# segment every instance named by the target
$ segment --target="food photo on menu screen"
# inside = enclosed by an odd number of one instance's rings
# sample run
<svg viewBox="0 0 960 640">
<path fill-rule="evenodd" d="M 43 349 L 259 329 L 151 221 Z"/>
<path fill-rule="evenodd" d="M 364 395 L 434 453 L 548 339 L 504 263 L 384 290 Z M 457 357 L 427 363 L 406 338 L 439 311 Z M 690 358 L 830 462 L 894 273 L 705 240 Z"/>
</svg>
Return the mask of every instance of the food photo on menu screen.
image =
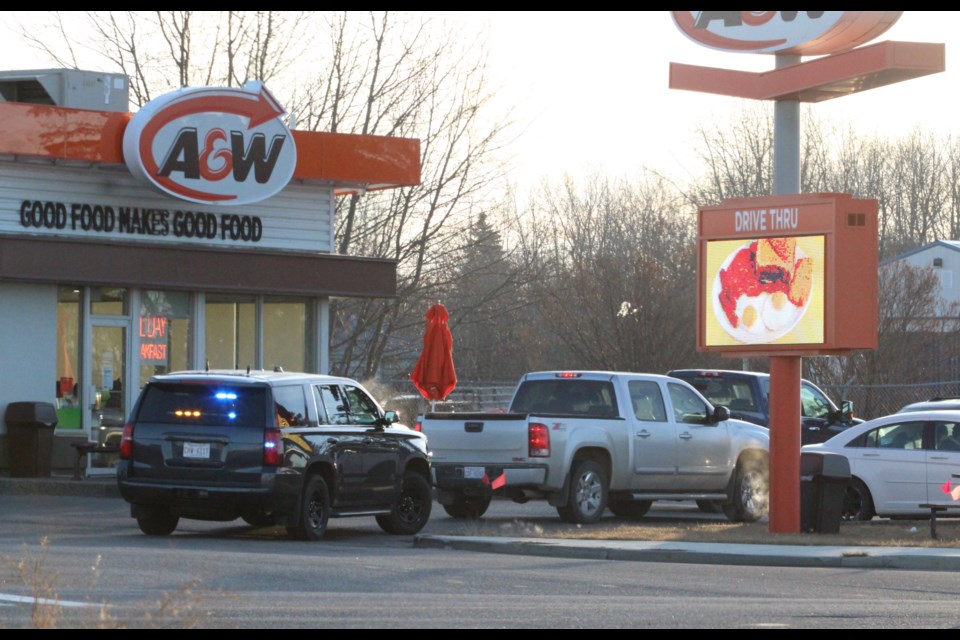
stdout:
<svg viewBox="0 0 960 640">
<path fill-rule="evenodd" d="M 707 346 L 816 344 L 824 342 L 824 235 L 810 236 L 711 241 L 707 242 L 705 262 L 706 285 L 705 342 Z"/>
</svg>

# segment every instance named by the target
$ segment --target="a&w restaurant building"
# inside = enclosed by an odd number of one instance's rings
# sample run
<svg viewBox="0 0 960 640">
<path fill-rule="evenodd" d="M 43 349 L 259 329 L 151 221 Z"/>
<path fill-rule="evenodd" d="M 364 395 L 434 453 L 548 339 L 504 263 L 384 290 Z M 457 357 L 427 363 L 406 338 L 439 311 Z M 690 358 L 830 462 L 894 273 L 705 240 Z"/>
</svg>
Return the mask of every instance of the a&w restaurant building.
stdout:
<svg viewBox="0 0 960 640">
<path fill-rule="evenodd" d="M 113 440 L 145 381 L 155 373 L 195 368 L 259 368 L 327 372 L 330 298 L 338 296 L 382 297 L 396 295 L 396 264 L 392 261 L 333 255 L 335 199 L 342 194 L 417 184 L 421 176 L 417 140 L 289 130 L 284 109 L 260 82 L 240 88 L 183 89 L 161 97 L 129 114 L 126 76 L 70 70 L 0 72 L 0 414 L 7 418 L 0 427 L 0 475 L 11 469 L 24 453 L 11 435 L 10 420 L 31 420 L 29 413 L 7 411 L 34 402 L 56 411 L 51 460 L 53 469 L 72 469 L 78 455 L 71 443 Z M 114 473 L 111 454 L 86 455 L 89 474 Z"/>
</svg>

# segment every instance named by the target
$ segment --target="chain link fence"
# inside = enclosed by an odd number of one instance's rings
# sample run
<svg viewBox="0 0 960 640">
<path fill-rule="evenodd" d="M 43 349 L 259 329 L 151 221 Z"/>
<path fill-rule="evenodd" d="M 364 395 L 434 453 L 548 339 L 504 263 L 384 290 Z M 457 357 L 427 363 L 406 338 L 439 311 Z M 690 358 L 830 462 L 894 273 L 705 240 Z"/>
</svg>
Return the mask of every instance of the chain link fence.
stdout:
<svg viewBox="0 0 960 640">
<path fill-rule="evenodd" d="M 834 386 L 824 385 L 820 387 L 838 403 L 842 400 L 849 400 L 853 402 L 854 415 L 862 419 L 866 420 L 898 412 L 903 406 L 915 402 L 925 401 L 935 398 L 943 398 L 960 397 L 960 381 L 946 381 L 944 382 L 892 385 L 840 385 Z"/>
</svg>

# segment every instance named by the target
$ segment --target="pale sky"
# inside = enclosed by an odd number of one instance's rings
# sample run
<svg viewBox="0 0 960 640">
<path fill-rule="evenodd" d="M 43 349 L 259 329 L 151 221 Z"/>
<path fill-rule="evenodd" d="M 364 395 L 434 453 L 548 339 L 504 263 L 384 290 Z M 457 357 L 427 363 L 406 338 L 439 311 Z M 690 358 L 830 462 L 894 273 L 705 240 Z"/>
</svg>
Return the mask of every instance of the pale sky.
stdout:
<svg viewBox="0 0 960 640">
<path fill-rule="evenodd" d="M 732 115 L 747 103 L 736 98 L 668 89 L 669 62 L 760 72 L 774 69 L 774 55 L 718 52 L 691 41 L 674 25 L 669 11 L 633 12 L 501 12 L 485 14 L 492 27 L 495 74 L 517 98 L 517 108 L 531 122 L 518 146 L 518 179 L 524 181 L 543 176 L 596 169 L 615 175 L 632 175 L 646 165 L 668 172 L 690 171 L 690 137 L 699 119 L 711 123 L 726 114 Z M 849 125 L 864 133 L 895 137 L 918 126 L 940 132 L 960 132 L 960 63 L 960 12 L 905 11 L 896 23 L 871 43 L 886 41 L 945 43 L 946 71 L 814 105 L 814 116 Z"/>
<path fill-rule="evenodd" d="M 565 172 L 576 174 L 598 171 L 617 176 L 636 176 L 645 166 L 680 175 L 696 170 L 690 158 L 691 137 L 699 119 L 711 124 L 738 111 L 745 103 L 735 98 L 668 89 L 669 62 L 755 71 L 772 70 L 775 61 L 771 55 L 727 53 L 708 49 L 688 39 L 674 24 L 669 11 L 598 12 L 556 12 L 450 12 L 445 15 L 470 27 L 488 27 L 493 83 L 503 87 L 497 98 L 512 106 L 524 132 L 513 146 L 516 183 L 529 185 L 542 177 L 557 179 Z M 891 41 L 933 42 L 946 44 L 946 71 L 814 105 L 814 114 L 870 134 L 897 136 L 918 127 L 943 133 L 959 131 L 956 105 L 960 102 L 960 35 L 960 11 L 906 11 L 896 24 L 872 42 Z M 0 66 L 9 69 L 45 68 L 51 65 L 22 43 L 7 21 L 6 56 Z"/>
</svg>

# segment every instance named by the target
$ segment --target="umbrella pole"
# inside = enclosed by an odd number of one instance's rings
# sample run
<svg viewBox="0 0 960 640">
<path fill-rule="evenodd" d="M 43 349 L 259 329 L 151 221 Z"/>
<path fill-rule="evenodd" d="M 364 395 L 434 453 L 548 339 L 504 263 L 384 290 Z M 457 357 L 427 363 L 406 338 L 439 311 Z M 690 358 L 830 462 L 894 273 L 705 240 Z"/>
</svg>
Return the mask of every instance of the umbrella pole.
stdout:
<svg viewBox="0 0 960 640">
<path fill-rule="evenodd" d="M 431 400 L 431 412 L 435 412 L 435 406 L 436 400 Z"/>
</svg>

